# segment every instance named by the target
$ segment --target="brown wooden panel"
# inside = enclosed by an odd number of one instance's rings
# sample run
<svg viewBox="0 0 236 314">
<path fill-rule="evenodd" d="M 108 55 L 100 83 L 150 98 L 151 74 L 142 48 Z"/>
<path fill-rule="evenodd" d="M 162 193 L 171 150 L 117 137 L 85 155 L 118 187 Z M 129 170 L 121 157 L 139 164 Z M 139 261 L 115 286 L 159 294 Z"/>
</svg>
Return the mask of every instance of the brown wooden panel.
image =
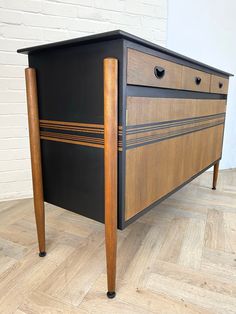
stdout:
<svg viewBox="0 0 236 314">
<path fill-rule="evenodd" d="M 203 118 L 187 119 L 179 121 L 171 121 L 164 123 L 158 123 L 144 126 L 128 128 L 126 132 L 126 149 L 130 149 L 139 146 L 169 139 L 177 136 L 181 136 L 189 133 L 194 132 L 211 127 L 224 123 L 225 119 L 225 114 L 218 114 L 218 115 L 202 117 Z"/>
<path fill-rule="evenodd" d="M 197 70 L 192 68 L 187 67 L 183 67 L 182 78 L 182 89 L 187 90 L 200 91 L 205 92 L 209 92 L 210 90 L 210 85 L 211 75 L 202 71 Z M 199 85 L 196 82 L 198 78 L 200 82 Z"/>
<path fill-rule="evenodd" d="M 227 94 L 228 90 L 228 86 L 229 80 L 225 78 L 219 76 L 213 75 L 211 75 L 211 84 L 210 91 L 213 93 Z"/>
<path fill-rule="evenodd" d="M 185 99 L 163 98 L 156 98 L 134 97 L 127 97 L 127 125 L 133 125 L 153 123 L 157 121 L 167 121 L 173 119 L 181 119 L 223 113 L 226 111 L 226 100 L 193 99 Z"/>
<path fill-rule="evenodd" d="M 151 55 L 140 52 L 132 49 L 128 49 L 128 54 L 127 77 L 127 82 L 128 84 L 148 86 L 161 87 L 165 87 L 179 89 L 181 88 L 181 84 L 182 66 Z M 164 77 L 160 79 L 156 77 L 154 73 L 154 69 L 157 65 L 165 69 L 165 73 Z"/>
<path fill-rule="evenodd" d="M 126 202 L 125 219 L 127 220 L 171 191 L 205 168 L 220 157 L 222 148 L 223 125 L 218 125 L 204 130 L 173 138 L 172 139 L 138 147 L 133 149 L 127 150 L 126 155 L 126 189 L 125 198 Z"/>
</svg>

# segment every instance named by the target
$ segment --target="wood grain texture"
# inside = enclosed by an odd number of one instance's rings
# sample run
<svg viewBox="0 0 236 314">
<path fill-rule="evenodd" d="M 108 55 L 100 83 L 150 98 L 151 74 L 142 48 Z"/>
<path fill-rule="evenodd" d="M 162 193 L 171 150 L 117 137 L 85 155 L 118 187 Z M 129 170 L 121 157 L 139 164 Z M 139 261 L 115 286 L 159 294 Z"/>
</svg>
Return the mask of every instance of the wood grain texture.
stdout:
<svg viewBox="0 0 236 314">
<path fill-rule="evenodd" d="M 36 72 L 34 68 L 28 68 L 25 70 L 26 86 L 27 101 L 28 115 L 29 133 L 30 145 L 31 157 L 32 179 L 33 183 L 34 205 L 39 247 L 39 252 L 45 252 L 45 221 L 44 198 L 43 193 L 42 170 L 41 159 L 40 136 L 38 108 L 37 87 Z"/>
<path fill-rule="evenodd" d="M 235 203 L 236 191 L 236 170 L 219 171 L 218 187 L 216 191 L 211 191 L 212 172 L 205 173 L 153 209 L 123 231 L 119 231 L 118 246 L 119 255 L 117 271 L 119 282 L 117 289 L 117 297 L 111 301 L 103 294 L 106 283 L 104 256 L 104 226 L 95 221 L 46 203 L 47 219 L 47 230 L 49 239 L 50 251 L 44 259 L 40 259 L 35 253 L 36 246 L 34 214 L 32 210 L 33 200 L 29 199 L 0 202 L 0 244 L 3 249 L 0 254 L 0 312 L 5 314 L 78 313 L 127 313 L 134 314 L 139 313 L 152 314 L 156 313 L 179 314 L 231 314 L 235 312 L 236 302 L 235 260 L 236 256 L 236 207 Z"/>
<path fill-rule="evenodd" d="M 113 58 L 106 58 L 104 61 L 104 160 L 105 170 L 104 174 L 105 182 L 105 228 L 106 246 L 107 268 L 107 273 L 108 293 L 115 293 L 116 269 L 117 234 L 117 179 L 118 181 L 117 172 L 117 158 L 118 136 L 118 60 Z"/>
<path fill-rule="evenodd" d="M 210 85 L 211 75 L 207 73 L 191 68 L 183 66 L 182 71 L 182 89 L 187 90 L 198 91 L 205 92 L 209 92 L 210 90 Z M 196 78 L 199 78 L 201 81 L 199 85 L 196 84 Z"/>
<path fill-rule="evenodd" d="M 228 86 L 228 79 L 202 71 L 186 66 L 181 65 L 152 55 L 128 48 L 127 53 L 127 84 L 135 85 L 159 87 L 166 88 L 188 90 L 204 92 L 209 92 L 223 94 L 227 94 Z M 154 69 L 156 66 L 165 69 L 165 75 L 161 78 L 157 78 L 154 73 Z M 200 79 L 200 84 L 196 83 L 196 78 Z M 223 86 L 220 87 L 219 83 L 223 83 Z"/>
<path fill-rule="evenodd" d="M 212 93 L 227 94 L 228 90 L 228 88 L 229 80 L 225 78 L 218 76 L 214 75 L 211 75 L 211 85 L 210 90 Z"/>
<path fill-rule="evenodd" d="M 99 144 L 100 143 L 94 143 L 94 140 L 91 144 L 89 141 L 88 142 L 86 137 L 86 139 L 83 139 L 86 140 L 86 141 L 81 141 L 78 139 L 74 140 L 74 139 L 59 137 L 60 136 L 55 137 L 55 133 L 54 136 L 50 136 L 52 135 L 51 133 L 49 134 L 42 133 L 40 137 L 43 140 L 45 140 L 59 142 L 71 144 L 78 145 L 86 146 L 90 147 L 101 148 L 103 149 L 104 148 L 104 144 L 103 143 Z"/>
<path fill-rule="evenodd" d="M 128 49 L 127 80 L 128 84 L 148 86 L 161 87 L 165 87 L 179 89 L 181 88 L 181 84 L 182 66 L 177 64 L 160 58 L 131 49 Z M 165 76 L 161 79 L 156 78 L 154 74 L 154 70 L 155 66 L 162 66 L 165 70 Z"/>
<path fill-rule="evenodd" d="M 219 161 L 214 165 L 213 178 L 212 189 L 215 190 L 216 188 L 218 176 L 219 166 Z"/>
<path fill-rule="evenodd" d="M 213 127 L 220 125 L 224 125 L 225 118 L 225 114 L 220 114 L 213 116 L 208 116 L 201 118 L 193 118 L 179 121 L 175 121 L 171 120 L 167 122 L 163 123 L 150 124 L 143 126 L 137 127 L 137 126 L 127 129 L 126 134 L 126 149 L 132 149 L 136 147 L 153 143 L 171 139 L 176 137 L 183 136 L 190 133 L 196 132 Z"/>
<path fill-rule="evenodd" d="M 40 138 L 44 140 L 60 142 L 91 147 L 104 148 L 104 125 L 98 124 L 94 124 L 71 122 L 66 121 L 44 120 L 40 120 Z M 118 142 L 118 150 L 122 152 L 122 126 L 118 126 L 118 134 L 120 138 Z"/>
<path fill-rule="evenodd" d="M 126 220 L 130 218 L 180 185 L 209 165 L 221 156 L 222 145 L 223 125 L 219 125 L 208 129 L 163 141 L 131 149 L 126 152 L 126 190 L 125 195 L 126 203 L 125 216 Z"/>
<path fill-rule="evenodd" d="M 127 126 L 151 123 L 172 120 L 184 119 L 188 118 L 205 116 L 210 115 L 221 113 L 225 113 L 226 109 L 226 100 L 217 100 L 195 99 L 182 99 L 168 98 L 134 97 L 127 97 Z"/>
</svg>

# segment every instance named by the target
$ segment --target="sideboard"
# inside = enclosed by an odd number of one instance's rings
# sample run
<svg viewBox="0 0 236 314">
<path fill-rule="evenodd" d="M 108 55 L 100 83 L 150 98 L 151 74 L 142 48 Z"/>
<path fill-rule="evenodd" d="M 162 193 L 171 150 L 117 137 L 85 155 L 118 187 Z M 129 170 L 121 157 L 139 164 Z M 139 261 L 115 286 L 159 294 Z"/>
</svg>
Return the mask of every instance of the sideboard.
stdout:
<svg viewBox="0 0 236 314">
<path fill-rule="evenodd" d="M 112 299 L 115 295 L 117 228 L 123 229 L 153 207 L 209 168 L 214 166 L 213 183 L 212 189 L 216 188 L 219 164 L 222 154 L 228 84 L 230 74 L 186 57 L 125 32 L 119 30 L 35 47 L 21 49 L 17 52 L 28 54 L 29 68 L 25 70 L 27 97 L 35 211 L 40 256 L 46 256 L 45 239 L 45 224 L 44 201 L 96 220 L 105 224 L 108 290 L 107 296 Z"/>
</svg>

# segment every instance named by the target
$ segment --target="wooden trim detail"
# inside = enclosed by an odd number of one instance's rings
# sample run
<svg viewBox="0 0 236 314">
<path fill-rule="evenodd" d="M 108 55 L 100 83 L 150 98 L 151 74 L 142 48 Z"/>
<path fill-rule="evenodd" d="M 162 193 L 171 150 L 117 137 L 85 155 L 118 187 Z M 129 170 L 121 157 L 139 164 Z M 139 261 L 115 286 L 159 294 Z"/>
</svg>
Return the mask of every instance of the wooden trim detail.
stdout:
<svg viewBox="0 0 236 314">
<path fill-rule="evenodd" d="M 33 184 L 34 206 L 36 222 L 38 239 L 39 248 L 40 256 L 45 256 L 45 217 L 44 200 L 43 191 L 42 170 L 41 159 L 40 136 L 39 120 L 38 109 L 37 84 L 36 77 L 36 73 L 35 69 L 31 68 L 25 69 L 26 89 L 27 98 L 28 116 L 29 131 L 30 147 L 31 155 L 32 177 Z"/>
<path fill-rule="evenodd" d="M 71 144 L 74 144 L 84 146 L 99 148 L 104 148 L 104 146 L 103 144 L 99 144 L 84 142 L 78 140 L 76 141 L 68 139 L 58 138 L 51 137 L 49 136 L 44 136 L 42 134 L 40 138 L 43 140 L 45 140 L 59 142 Z"/>
<path fill-rule="evenodd" d="M 104 125 L 100 124 L 93 124 L 85 123 L 73 122 L 65 121 L 47 120 L 42 120 L 44 119 L 40 120 L 40 125 L 44 125 L 42 124 L 49 125 L 67 126 L 76 127 L 84 127 L 88 128 L 88 127 L 92 128 L 96 128 L 104 130 Z"/>
<path fill-rule="evenodd" d="M 114 58 L 105 58 L 103 66 L 104 66 L 104 139 L 105 145 L 104 149 L 105 191 L 105 229 L 106 247 L 107 271 L 108 297 L 115 297 L 116 265 L 117 243 L 117 166 L 118 168 L 117 159 L 118 135 L 118 60 Z"/>
<path fill-rule="evenodd" d="M 153 143 L 166 140 L 180 136 L 210 128 L 224 123 L 225 119 L 225 113 L 203 117 L 198 117 L 189 119 L 175 120 L 168 121 L 164 122 L 159 122 L 152 124 L 141 126 L 141 125 L 128 128 L 126 132 L 126 148 L 131 149 L 136 147 Z"/>
<path fill-rule="evenodd" d="M 44 140 L 48 140 L 53 141 L 79 145 L 100 148 L 104 149 L 104 125 L 98 124 L 79 123 L 75 122 L 48 120 L 40 120 L 40 138 Z M 122 126 L 119 126 L 117 131 L 119 136 L 118 143 L 118 150 L 122 152 Z"/>
</svg>

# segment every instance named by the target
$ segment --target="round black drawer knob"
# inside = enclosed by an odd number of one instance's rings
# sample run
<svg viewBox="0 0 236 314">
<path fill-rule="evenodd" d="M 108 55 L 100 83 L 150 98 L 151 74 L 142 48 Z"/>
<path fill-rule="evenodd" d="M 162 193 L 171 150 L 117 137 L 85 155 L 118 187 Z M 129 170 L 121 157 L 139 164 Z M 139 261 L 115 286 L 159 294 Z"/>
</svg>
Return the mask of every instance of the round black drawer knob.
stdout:
<svg viewBox="0 0 236 314">
<path fill-rule="evenodd" d="M 219 88 L 221 89 L 223 87 L 223 83 L 221 82 L 219 82 Z"/>
<path fill-rule="evenodd" d="M 195 83 L 198 85 L 200 85 L 201 82 L 201 78 L 200 77 L 196 77 L 195 79 Z"/>
<path fill-rule="evenodd" d="M 165 73 L 165 69 L 159 66 L 155 66 L 154 71 L 154 75 L 155 73 L 156 78 L 161 79 L 164 77 Z"/>
</svg>

